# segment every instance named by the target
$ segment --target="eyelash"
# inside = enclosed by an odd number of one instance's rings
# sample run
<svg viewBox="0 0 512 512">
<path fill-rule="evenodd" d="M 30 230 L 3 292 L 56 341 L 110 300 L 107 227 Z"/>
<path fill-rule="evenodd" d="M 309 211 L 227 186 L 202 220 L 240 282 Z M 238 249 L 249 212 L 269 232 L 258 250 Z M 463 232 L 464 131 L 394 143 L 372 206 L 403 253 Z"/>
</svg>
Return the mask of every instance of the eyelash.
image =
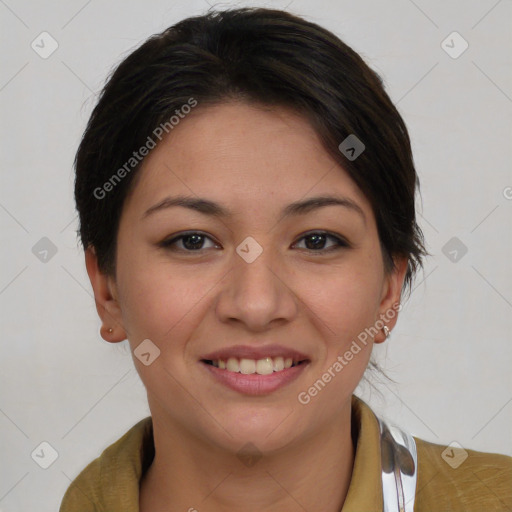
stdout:
<svg viewBox="0 0 512 512">
<path fill-rule="evenodd" d="M 333 239 L 336 243 L 336 245 L 326 249 L 312 250 L 314 249 L 304 249 L 312 253 L 316 253 L 325 254 L 345 248 L 349 248 L 350 244 L 345 240 L 339 236 L 326 231 L 312 231 L 303 235 L 298 241 L 316 235 L 325 235 L 327 239 Z M 205 249 L 190 250 L 173 247 L 177 242 L 189 236 L 198 235 L 204 238 L 207 238 L 214 242 L 210 237 L 203 233 L 198 231 L 192 231 L 184 233 L 180 235 L 163 241 L 158 244 L 161 247 L 167 250 L 185 253 L 201 253 Z"/>
</svg>

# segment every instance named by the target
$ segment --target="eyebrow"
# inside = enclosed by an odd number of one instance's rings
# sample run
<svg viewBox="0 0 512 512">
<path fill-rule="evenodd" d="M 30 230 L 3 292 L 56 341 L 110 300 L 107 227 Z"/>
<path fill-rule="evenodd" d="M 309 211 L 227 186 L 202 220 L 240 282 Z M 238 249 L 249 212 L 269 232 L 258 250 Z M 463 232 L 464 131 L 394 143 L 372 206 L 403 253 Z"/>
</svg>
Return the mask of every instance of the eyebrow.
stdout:
<svg viewBox="0 0 512 512">
<path fill-rule="evenodd" d="M 143 214 L 142 219 L 146 218 L 152 214 L 172 207 L 179 206 L 187 208 L 212 217 L 222 218 L 233 217 L 233 212 L 229 209 L 217 203 L 207 199 L 178 195 L 180 196 L 171 196 L 164 199 L 151 207 Z M 291 203 L 282 210 L 280 220 L 289 215 L 303 215 L 319 208 L 336 205 L 344 207 L 351 211 L 358 213 L 366 224 L 366 217 L 361 207 L 350 198 L 326 195 L 322 195 Z"/>
</svg>

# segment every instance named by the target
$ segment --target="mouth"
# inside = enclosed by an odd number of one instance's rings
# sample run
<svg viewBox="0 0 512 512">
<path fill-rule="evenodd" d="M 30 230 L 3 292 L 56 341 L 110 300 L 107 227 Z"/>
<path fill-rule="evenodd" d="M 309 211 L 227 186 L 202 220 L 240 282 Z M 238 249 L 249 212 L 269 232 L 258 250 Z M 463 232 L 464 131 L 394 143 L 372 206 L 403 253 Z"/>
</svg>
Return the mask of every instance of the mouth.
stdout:
<svg viewBox="0 0 512 512">
<path fill-rule="evenodd" d="M 236 392 L 245 395 L 267 395 L 287 386 L 299 377 L 306 369 L 312 361 L 308 356 L 293 349 L 278 345 L 257 346 L 238 345 L 204 355 L 199 361 L 201 365 L 215 382 Z"/>
<path fill-rule="evenodd" d="M 261 375 L 267 375 L 282 372 L 288 369 L 307 364 L 310 360 L 288 357 L 279 356 L 275 357 L 267 356 L 259 359 L 239 358 L 235 357 L 212 359 L 202 359 L 201 361 L 206 364 L 227 372 L 239 373 L 245 375 L 250 375 L 254 374 Z"/>
</svg>

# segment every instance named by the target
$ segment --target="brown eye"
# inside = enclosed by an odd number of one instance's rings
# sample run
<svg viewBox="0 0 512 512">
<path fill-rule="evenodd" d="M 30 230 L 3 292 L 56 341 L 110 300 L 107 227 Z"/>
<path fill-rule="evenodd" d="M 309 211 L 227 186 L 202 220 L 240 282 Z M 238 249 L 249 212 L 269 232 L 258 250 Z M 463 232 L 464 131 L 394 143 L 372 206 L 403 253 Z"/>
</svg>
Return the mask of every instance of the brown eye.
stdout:
<svg viewBox="0 0 512 512">
<path fill-rule="evenodd" d="M 326 232 L 313 232 L 303 236 L 300 240 L 305 240 L 305 249 L 310 250 L 314 252 L 329 252 L 344 247 L 348 247 L 348 243 L 339 237 Z M 334 243 L 326 248 L 326 243 L 329 239 L 334 241 Z"/>
<path fill-rule="evenodd" d="M 206 240 L 212 241 L 213 247 L 216 247 L 211 238 L 199 232 L 191 232 L 187 233 L 184 233 L 180 235 L 164 241 L 159 244 L 162 247 L 171 250 L 175 250 L 185 252 L 199 252 L 205 248 L 204 244 Z"/>
</svg>

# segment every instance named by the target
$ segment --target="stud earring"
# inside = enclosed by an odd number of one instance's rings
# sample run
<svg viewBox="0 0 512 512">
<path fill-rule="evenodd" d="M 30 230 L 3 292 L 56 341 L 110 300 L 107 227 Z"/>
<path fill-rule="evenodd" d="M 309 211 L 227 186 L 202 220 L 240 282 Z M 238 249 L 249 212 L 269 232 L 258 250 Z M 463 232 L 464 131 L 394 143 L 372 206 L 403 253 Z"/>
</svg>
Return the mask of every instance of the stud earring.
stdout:
<svg viewBox="0 0 512 512">
<path fill-rule="evenodd" d="M 390 336 L 390 331 L 388 327 L 386 326 L 383 327 L 383 328 L 386 338 L 389 338 Z"/>
<path fill-rule="evenodd" d="M 112 333 L 113 331 L 112 327 L 111 329 L 110 327 L 108 330 L 108 333 Z"/>
</svg>

